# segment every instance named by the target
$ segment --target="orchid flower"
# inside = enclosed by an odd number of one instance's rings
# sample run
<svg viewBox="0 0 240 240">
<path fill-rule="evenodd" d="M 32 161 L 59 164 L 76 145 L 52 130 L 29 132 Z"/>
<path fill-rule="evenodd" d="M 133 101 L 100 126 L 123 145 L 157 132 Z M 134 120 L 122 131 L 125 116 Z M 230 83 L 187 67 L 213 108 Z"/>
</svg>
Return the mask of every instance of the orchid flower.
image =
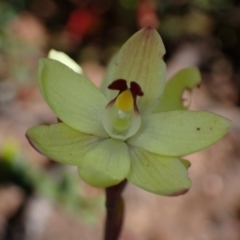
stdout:
<svg viewBox="0 0 240 240">
<path fill-rule="evenodd" d="M 61 122 L 50 125 L 37 126 L 27 130 L 27 136 L 31 144 L 41 153 L 63 164 L 76 165 L 81 178 L 92 186 L 99 187 L 107 187 L 115 185 L 126 179 L 133 184 L 150 192 L 162 195 L 177 195 L 187 191 L 191 185 L 187 170 L 190 164 L 183 156 L 199 151 L 215 143 L 226 134 L 230 126 L 230 121 L 218 115 L 203 111 L 189 111 L 181 105 L 181 95 L 183 90 L 194 86 L 201 80 L 197 68 L 186 69 L 176 75 L 166 85 L 166 66 L 163 60 L 165 49 L 161 38 L 155 30 L 149 27 L 141 30 L 135 34 L 125 43 L 109 65 L 101 90 L 83 75 L 78 73 L 61 62 L 51 59 L 39 59 L 38 82 L 41 93 L 46 102 Z"/>
</svg>

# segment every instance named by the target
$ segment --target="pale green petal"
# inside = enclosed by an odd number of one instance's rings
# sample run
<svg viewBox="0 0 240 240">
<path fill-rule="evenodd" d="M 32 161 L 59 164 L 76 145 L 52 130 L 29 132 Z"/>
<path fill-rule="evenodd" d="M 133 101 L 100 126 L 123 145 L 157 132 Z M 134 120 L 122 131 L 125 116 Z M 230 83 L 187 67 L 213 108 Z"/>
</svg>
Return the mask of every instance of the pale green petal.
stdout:
<svg viewBox="0 0 240 240">
<path fill-rule="evenodd" d="M 182 105 L 182 95 L 185 89 L 187 89 L 191 90 L 201 82 L 201 76 L 199 71 L 198 68 L 194 67 L 190 67 L 181 70 L 172 77 L 167 83 L 165 87 L 164 91 L 156 108 L 153 112 L 160 112 L 176 110 L 183 110 L 188 108 Z"/>
<path fill-rule="evenodd" d="M 130 161 L 128 149 L 126 144 L 122 141 L 111 139 L 107 139 L 107 140 L 100 142 L 96 147 L 91 149 L 84 157 L 82 161 L 80 162 L 79 167 L 79 173 L 81 178 L 88 183 L 96 187 L 106 187 L 111 186 L 117 184 L 127 177 L 130 167 Z"/>
<path fill-rule="evenodd" d="M 99 143 L 99 142 L 103 141 L 103 138 L 98 137 L 91 135 L 85 134 L 75 130 L 69 127 L 63 123 L 56 123 L 58 124 L 53 124 L 49 126 L 44 125 L 42 126 L 37 126 L 29 129 L 26 134 L 29 141 L 33 146 L 36 150 L 52 159 L 64 164 L 74 165 L 78 165 L 82 160 L 84 154 L 90 151 L 96 147 Z"/>
<path fill-rule="evenodd" d="M 146 111 L 151 111 L 156 105 L 160 96 L 162 93 L 164 88 L 166 77 L 166 66 L 162 58 L 165 53 L 165 49 L 162 40 L 160 36 L 154 29 L 150 28 L 146 28 L 139 31 L 130 38 L 123 46 L 117 54 L 113 59 L 109 66 L 102 88 L 106 96 L 111 100 L 116 96 L 117 92 L 112 91 L 107 89 L 107 86 L 115 80 L 119 79 L 123 79 L 127 80 L 128 84 L 132 81 L 134 81 L 138 83 L 144 92 L 144 96 L 139 98 L 138 102 L 138 106 L 141 112 Z"/>
<path fill-rule="evenodd" d="M 59 61 L 60 62 L 64 64 L 70 68 L 74 71 L 80 74 L 84 73 L 83 72 L 80 66 L 72 59 L 66 54 L 64 52 L 53 50 L 55 49 L 51 49 L 48 55 L 48 58 Z"/>
<path fill-rule="evenodd" d="M 152 114 L 149 118 L 147 124 L 140 129 L 139 132 L 129 139 L 128 143 L 142 148 L 151 152 L 166 156 L 182 156 L 199 151 L 210 146 L 218 141 L 226 134 L 230 127 L 230 120 L 215 114 L 202 111 L 198 111 L 194 112 L 185 110 L 181 111 L 174 111 Z"/>
<path fill-rule="evenodd" d="M 161 156 L 144 150 L 140 148 L 136 147 L 129 147 L 131 162 L 131 168 L 127 178 L 130 182 L 137 186 L 150 192 L 162 195 L 178 195 L 187 191 L 191 187 L 191 182 L 187 175 L 186 169 L 178 158 Z"/>
<path fill-rule="evenodd" d="M 107 99 L 105 97 L 95 85 L 87 79 L 81 75 L 76 73 L 65 65 L 57 61 L 50 59 L 40 59 L 38 72 L 39 84 L 40 89 L 45 100 L 59 119 L 74 129 L 85 133 L 92 134 L 103 137 L 107 137 L 108 136 L 101 123 L 102 113 L 107 103 Z"/>
</svg>

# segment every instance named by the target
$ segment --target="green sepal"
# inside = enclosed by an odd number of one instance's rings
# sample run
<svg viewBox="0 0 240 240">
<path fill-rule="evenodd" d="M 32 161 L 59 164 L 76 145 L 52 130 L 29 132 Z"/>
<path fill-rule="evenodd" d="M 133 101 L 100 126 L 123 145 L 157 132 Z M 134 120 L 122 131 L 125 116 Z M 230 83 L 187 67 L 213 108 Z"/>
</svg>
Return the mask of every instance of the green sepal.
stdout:
<svg viewBox="0 0 240 240">
<path fill-rule="evenodd" d="M 131 169 L 127 177 L 128 180 L 135 185 L 147 191 L 158 194 L 167 196 L 176 195 L 187 192 L 191 185 L 191 181 L 188 177 L 187 172 L 185 167 L 178 158 L 174 157 L 170 157 L 162 156 L 157 154 L 151 153 L 140 148 L 131 146 L 129 149 L 130 150 L 131 164 Z"/>
<path fill-rule="evenodd" d="M 75 72 L 65 65 L 57 61 L 50 59 L 40 59 L 38 73 L 39 85 L 42 95 L 47 103 L 60 120 L 74 129 L 89 134 L 93 134 L 102 137 L 108 137 L 108 135 L 104 129 L 101 122 L 102 120 L 102 113 L 107 103 L 107 100 L 97 87 L 90 81 L 83 76 Z"/>
<path fill-rule="evenodd" d="M 138 83 L 144 93 L 144 96 L 138 99 L 137 104 L 141 113 L 145 112 L 149 112 L 155 107 L 164 88 L 166 79 L 166 66 L 162 58 L 165 53 L 165 48 L 161 38 L 157 31 L 150 27 L 141 30 L 136 33 L 124 44 L 120 50 L 114 57 L 110 63 L 107 70 L 102 87 L 102 90 L 107 98 L 111 100 L 116 96 L 117 92 L 107 89 L 109 84 L 118 79 L 125 79 L 130 87 L 130 81 Z"/>
<path fill-rule="evenodd" d="M 216 114 L 202 111 L 196 111 L 181 110 L 177 111 L 172 111 L 152 114 L 148 119 L 147 123 L 132 137 L 127 140 L 128 143 L 135 146 L 140 147 L 148 151 L 165 156 L 184 156 L 199 151 L 212 145 L 222 138 L 228 131 L 231 124 L 229 120 Z"/>
<path fill-rule="evenodd" d="M 85 153 L 89 151 L 93 148 L 95 148 L 98 143 L 103 140 L 102 138 L 92 135 L 82 133 L 71 128 L 63 123 L 58 123 L 48 126 L 44 125 L 31 128 L 27 131 L 26 135 L 28 139 L 31 144 L 36 150 L 54 160 L 64 164 L 74 165 L 78 165 L 81 161 Z"/>
<path fill-rule="evenodd" d="M 91 185 L 97 187 L 107 187 L 118 184 L 120 182 L 125 179 L 129 171 L 130 167 L 130 161 L 128 149 L 126 143 L 122 141 L 113 139 L 112 138 L 99 142 L 99 144 L 86 153 L 78 166 L 79 174 L 82 179 Z"/>
</svg>

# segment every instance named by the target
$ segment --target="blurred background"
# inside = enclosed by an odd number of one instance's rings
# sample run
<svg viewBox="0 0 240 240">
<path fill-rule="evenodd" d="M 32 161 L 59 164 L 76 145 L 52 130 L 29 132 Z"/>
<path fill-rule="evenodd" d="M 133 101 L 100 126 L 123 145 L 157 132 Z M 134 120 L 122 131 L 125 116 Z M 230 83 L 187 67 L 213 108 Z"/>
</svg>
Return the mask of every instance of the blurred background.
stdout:
<svg viewBox="0 0 240 240">
<path fill-rule="evenodd" d="M 107 65 L 111 57 L 130 36 L 140 28 L 151 25 L 159 31 L 165 44 L 167 52 L 165 59 L 168 65 L 168 78 L 180 69 L 189 66 L 198 66 L 202 72 L 203 83 L 192 91 L 191 109 L 215 112 L 232 120 L 232 129 L 224 139 L 210 148 L 199 153 L 187 157 L 192 163 L 189 173 L 193 183 L 191 190 L 185 195 L 177 197 L 162 197 L 144 191 L 129 184 L 124 192 L 126 204 L 126 216 L 121 240 L 240 240 L 240 113 L 239 109 L 240 73 L 240 3 L 236 0 L 94 0 L 0 0 L 0 240 L 98 240 L 102 239 L 105 215 L 104 204 L 104 190 L 91 187 L 79 179 L 75 168 L 60 165 L 41 155 L 31 148 L 25 137 L 26 130 L 31 126 L 56 122 L 56 118 L 42 99 L 36 84 L 38 58 L 47 56 L 49 49 L 64 51 L 80 64 L 86 75 L 99 87 Z"/>
</svg>

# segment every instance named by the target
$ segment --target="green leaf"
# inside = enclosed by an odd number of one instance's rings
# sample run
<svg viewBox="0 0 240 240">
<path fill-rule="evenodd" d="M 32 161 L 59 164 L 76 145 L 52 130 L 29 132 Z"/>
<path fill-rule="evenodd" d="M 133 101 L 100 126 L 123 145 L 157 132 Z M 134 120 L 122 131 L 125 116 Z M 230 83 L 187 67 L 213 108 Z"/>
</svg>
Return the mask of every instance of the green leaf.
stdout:
<svg viewBox="0 0 240 240">
<path fill-rule="evenodd" d="M 78 165 L 80 161 L 82 161 L 84 154 L 89 151 L 93 148 L 95 148 L 97 144 L 103 140 L 102 138 L 91 135 L 85 134 L 75 130 L 69 127 L 63 123 L 56 123 L 58 124 L 53 124 L 49 126 L 40 126 L 34 127 L 29 129 L 26 134 L 30 142 L 36 150 L 54 160 L 64 164 L 74 165 Z"/>
<path fill-rule="evenodd" d="M 215 114 L 202 111 L 197 111 L 195 112 L 186 110 L 178 111 L 174 111 L 152 114 L 149 118 L 147 124 L 141 128 L 137 134 L 130 138 L 127 142 L 132 145 L 140 147 L 151 152 L 166 156 L 182 156 L 199 151 L 210 146 L 215 143 L 226 134 L 230 127 L 230 120 Z"/>
<path fill-rule="evenodd" d="M 156 108 L 153 112 L 161 112 L 177 110 L 183 110 L 188 108 L 184 107 L 182 103 L 182 95 L 185 89 L 192 89 L 196 86 L 201 82 L 201 76 L 199 71 L 198 68 L 194 67 L 190 67 L 181 70 L 172 77 L 167 83 L 165 87 L 164 91 Z"/>
<path fill-rule="evenodd" d="M 130 38 L 122 47 L 119 52 L 115 55 L 108 68 L 106 76 L 103 83 L 102 89 L 109 100 L 112 100 L 116 95 L 118 93 L 107 89 L 107 86 L 115 80 L 120 79 L 125 79 L 129 85 L 132 80 L 138 83 L 144 92 L 144 96 L 138 99 L 138 106 L 141 113 L 145 111 L 151 111 L 156 105 L 160 96 L 162 93 L 164 88 L 166 77 L 166 66 L 162 58 L 165 53 L 165 49 L 160 35 L 152 28 L 146 28 L 139 31 Z"/>
<path fill-rule="evenodd" d="M 41 59 L 39 62 L 38 79 L 39 77 L 39 87 L 44 98 L 52 110 L 58 117 L 62 121 L 74 129 L 85 133 L 92 134 L 103 137 L 107 137 L 108 135 L 104 129 L 101 122 L 102 114 L 103 110 L 107 104 L 107 100 L 97 87 L 87 79 L 81 75 L 76 73 L 65 65 L 57 61 L 49 59 Z"/>
<path fill-rule="evenodd" d="M 135 185 L 147 191 L 162 195 L 178 195 L 187 191 L 191 187 L 191 182 L 187 175 L 186 169 L 183 165 L 178 158 L 161 156 L 144 150 L 140 148 L 136 147 L 130 147 L 131 169 L 127 177 L 128 180 Z"/>
<path fill-rule="evenodd" d="M 107 139 L 107 140 L 100 142 L 96 147 L 91 149 L 91 151 L 87 152 L 84 156 L 83 160 L 79 163 L 79 174 L 82 179 L 91 185 L 97 187 L 108 187 L 117 184 L 123 180 L 127 175 L 129 171 L 130 167 L 130 162 L 128 150 L 127 145 L 123 141 L 112 139 Z"/>
<path fill-rule="evenodd" d="M 64 64 L 70 68 L 74 71 L 80 74 L 84 73 L 83 72 L 80 66 L 72 59 L 66 54 L 63 52 L 57 51 L 53 49 L 51 49 L 48 55 L 48 58 L 59 61 L 60 62 Z"/>
</svg>

